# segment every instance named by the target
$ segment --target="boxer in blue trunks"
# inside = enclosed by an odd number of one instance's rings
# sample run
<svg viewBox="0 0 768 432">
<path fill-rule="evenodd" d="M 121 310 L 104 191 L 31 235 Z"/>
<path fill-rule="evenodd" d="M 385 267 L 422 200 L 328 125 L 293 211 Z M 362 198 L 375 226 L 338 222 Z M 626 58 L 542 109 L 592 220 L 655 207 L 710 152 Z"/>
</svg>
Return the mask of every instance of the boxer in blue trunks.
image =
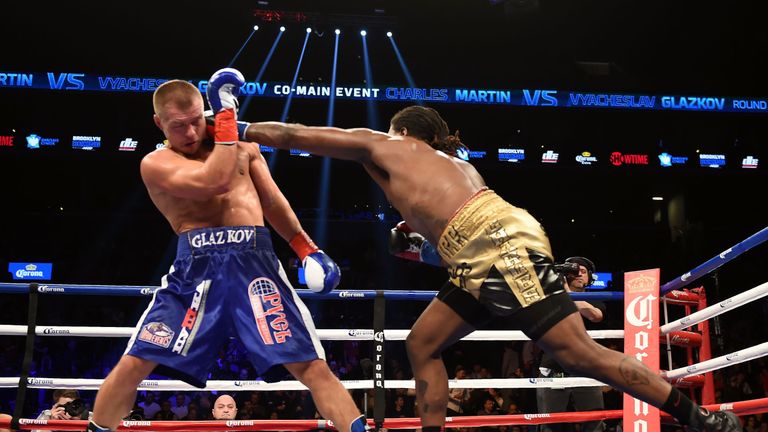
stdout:
<svg viewBox="0 0 768 432">
<path fill-rule="evenodd" d="M 208 127 L 204 116 L 202 94 L 187 81 L 173 80 L 158 87 L 153 96 L 154 120 L 167 139 L 166 146 L 145 156 L 141 164 L 141 175 L 152 200 L 178 235 L 177 257 L 140 320 L 123 356 L 105 380 L 96 397 L 94 415 L 88 430 L 115 430 L 133 406 L 139 383 L 154 371 L 199 387 L 205 387 L 209 369 L 221 347 L 231 334 L 238 336 L 247 348 L 253 365 L 266 380 L 278 380 L 285 369 L 310 389 L 320 415 L 330 419 L 341 432 L 363 432 L 367 425 L 347 391 L 329 369 L 310 314 L 291 286 L 273 251 L 269 230 L 263 225 L 266 218 L 281 237 L 287 240 L 302 261 L 309 288 L 318 292 L 329 292 L 339 283 L 339 267 L 316 246 L 303 230 L 288 202 L 274 182 L 257 144 L 241 142 L 236 119 L 237 96 L 244 79 L 235 69 L 222 69 L 211 77 L 206 94 L 215 116 L 214 127 Z"/>
</svg>

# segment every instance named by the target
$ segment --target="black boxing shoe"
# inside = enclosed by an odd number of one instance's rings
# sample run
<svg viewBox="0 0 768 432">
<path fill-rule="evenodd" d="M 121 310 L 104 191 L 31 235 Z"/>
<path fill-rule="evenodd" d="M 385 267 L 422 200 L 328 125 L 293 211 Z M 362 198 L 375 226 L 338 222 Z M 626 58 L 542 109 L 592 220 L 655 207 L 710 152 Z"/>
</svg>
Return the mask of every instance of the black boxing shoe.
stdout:
<svg viewBox="0 0 768 432">
<path fill-rule="evenodd" d="M 110 429 L 102 427 L 98 425 L 91 420 L 89 423 L 85 432 L 112 432 Z"/>
<path fill-rule="evenodd" d="M 719 411 L 711 412 L 701 407 L 701 415 L 698 421 L 687 426 L 687 432 L 742 432 L 742 427 L 739 418 L 731 411 Z"/>
</svg>

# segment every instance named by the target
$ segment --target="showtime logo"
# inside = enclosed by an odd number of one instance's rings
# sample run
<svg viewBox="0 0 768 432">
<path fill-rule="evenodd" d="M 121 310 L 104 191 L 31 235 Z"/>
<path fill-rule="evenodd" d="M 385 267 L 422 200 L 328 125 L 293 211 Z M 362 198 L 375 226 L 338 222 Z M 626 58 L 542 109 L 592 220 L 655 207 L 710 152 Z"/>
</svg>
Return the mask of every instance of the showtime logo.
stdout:
<svg viewBox="0 0 768 432">
<path fill-rule="evenodd" d="M 623 154 L 620 152 L 613 152 L 610 156 L 609 160 L 612 165 L 616 166 L 620 166 L 624 164 L 629 165 L 648 165 L 648 154 Z"/>
<path fill-rule="evenodd" d="M 14 145 L 14 136 L 10 135 L 0 135 L 0 146 L 4 146 L 11 147 Z"/>
</svg>

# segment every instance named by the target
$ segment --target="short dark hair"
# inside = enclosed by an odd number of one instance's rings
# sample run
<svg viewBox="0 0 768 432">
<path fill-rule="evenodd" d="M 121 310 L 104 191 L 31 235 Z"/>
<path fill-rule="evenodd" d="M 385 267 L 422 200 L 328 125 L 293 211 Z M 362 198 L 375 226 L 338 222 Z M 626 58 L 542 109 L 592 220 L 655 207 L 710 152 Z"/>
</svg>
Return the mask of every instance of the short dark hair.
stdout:
<svg viewBox="0 0 768 432">
<path fill-rule="evenodd" d="M 80 399 L 79 391 L 72 389 L 58 389 L 53 392 L 53 403 L 56 404 L 60 398 L 64 397 L 73 399 Z"/>
<path fill-rule="evenodd" d="M 451 135 L 447 124 L 436 110 L 432 108 L 420 106 L 410 106 L 396 113 L 390 121 L 391 127 L 400 133 L 403 129 L 407 130 L 407 135 L 425 142 L 434 148 L 452 156 L 456 157 L 459 148 L 467 148 L 459 139 L 458 133 Z"/>
</svg>

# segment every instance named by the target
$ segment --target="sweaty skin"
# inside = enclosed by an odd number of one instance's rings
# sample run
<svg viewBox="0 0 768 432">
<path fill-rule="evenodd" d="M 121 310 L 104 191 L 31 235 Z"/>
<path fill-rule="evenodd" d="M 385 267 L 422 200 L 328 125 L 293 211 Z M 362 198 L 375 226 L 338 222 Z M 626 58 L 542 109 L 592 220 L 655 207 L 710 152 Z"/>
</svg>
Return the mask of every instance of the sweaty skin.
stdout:
<svg viewBox="0 0 768 432">
<path fill-rule="evenodd" d="M 141 164 L 141 175 L 152 201 L 168 221 L 176 234 L 197 228 L 224 226 L 263 226 L 265 216 L 281 236 L 289 240 L 301 227 L 292 211 L 285 211 L 290 206 L 273 180 L 257 144 L 241 142 L 233 146 L 216 146 L 206 138 L 202 99 L 187 110 L 180 110 L 172 105 L 167 106 L 165 117 L 170 120 L 159 124 L 169 138 L 176 138 L 169 147 L 157 150 L 145 156 Z M 206 164 L 207 159 L 217 157 L 236 169 L 225 170 L 229 176 L 212 175 L 217 171 Z"/>
<path fill-rule="evenodd" d="M 153 202 L 177 234 L 197 228 L 225 226 L 263 226 L 265 218 L 282 238 L 289 241 L 303 229 L 286 199 L 273 180 L 257 144 L 241 142 L 231 145 L 214 144 L 207 140 L 202 95 L 184 109 L 173 103 L 166 104 L 154 118 L 156 125 L 163 131 L 168 143 L 165 148 L 157 150 L 144 157 L 141 164 L 141 176 Z M 93 424 L 115 430 L 136 399 L 136 388 L 156 367 L 158 363 L 130 355 L 124 355 L 103 383 L 96 397 Z M 283 364 L 285 368 L 311 391 L 321 415 L 335 422 L 340 431 L 349 432 L 353 423 L 360 415 L 349 393 L 331 372 L 324 360 L 316 360 Z"/>
<path fill-rule="evenodd" d="M 392 204 L 401 214 L 412 229 L 436 244 L 454 213 L 474 194 L 484 186 L 483 180 L 471 165 L 434 149 L 425 142 L 406 136 L 395 136 L 366 129 L 344 129 L 283 124 L 278 122 L 252 123 L 245 132 L 247 140 L 282 149 L 299 149 L 323 156 L 356 161 L 362 164 L 384 191 Z M 658 407 L 662 406 L 670 394 L 671 386 L 640 362 L 599 345 L 588 336 L 578 312 L 574 312 L 554 325 L 535 342 L 570 372 L 597 379 Z M 475 329 L 442 301 L 434 299 L 414 325 L 406 341 L 406 347 L 414 374 L 423 427 L 444 427 L 448 392 L 447 374 L 440 354 L 447 347 Z"/>
<path fill-rule="evenodd" d="M 483 179 L 470 164 L 437 151 L 422 141 L 406 136 L 394 136 L 366 129 L 308 128 L 298 125 L 286 125 L 274 122 L 252 123 L 245 134 L 248 140 L 279 148 L 299 148 L 323 155 L 360 162 L 376 183 L 382 188 L 390 202 L 400 213 L 408 225 L 415 231 L 423 234 L 431 243 L 436 244 L 451 217 L 470 197 L 485 186 Z"/>
</svg>

